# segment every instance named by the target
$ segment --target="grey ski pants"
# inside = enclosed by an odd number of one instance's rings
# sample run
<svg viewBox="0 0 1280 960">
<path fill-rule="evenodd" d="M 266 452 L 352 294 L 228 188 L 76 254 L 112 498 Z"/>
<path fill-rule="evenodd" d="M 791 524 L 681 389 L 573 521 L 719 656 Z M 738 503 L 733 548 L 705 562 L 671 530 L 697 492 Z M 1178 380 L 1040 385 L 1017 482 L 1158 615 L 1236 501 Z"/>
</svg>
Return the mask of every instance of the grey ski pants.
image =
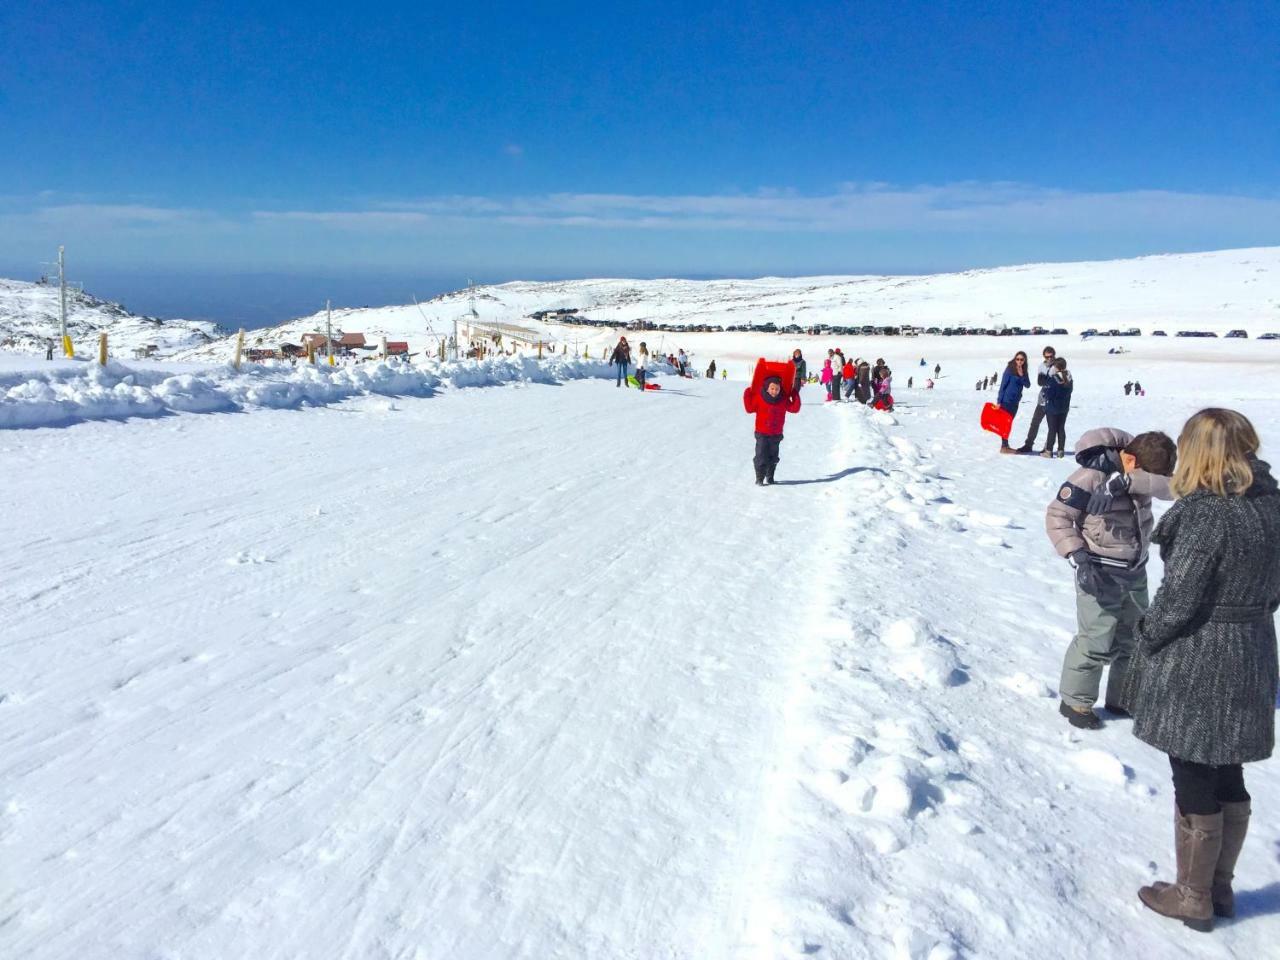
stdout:
<svg viewBox="0 0 1280 960">
<path fill-rule="evenodd" d="M 1116 575 L 1104 570 L 1102 596 L 1096 597 L 1076 588 L 1078 631 L 1066 652 L 1059 687 L 1061 699 L 1071 707 L 1092 708 L 1098 696 L 1104 666 L 1110 665 L 1105 700 L 1108 705 L 1124 707 L 1123 698 L 1124 685 L 1135 643 L 1134 627 L 1149 605 L 1147 578 L 1144 570 L 1137 575 Z"/>
</svg>

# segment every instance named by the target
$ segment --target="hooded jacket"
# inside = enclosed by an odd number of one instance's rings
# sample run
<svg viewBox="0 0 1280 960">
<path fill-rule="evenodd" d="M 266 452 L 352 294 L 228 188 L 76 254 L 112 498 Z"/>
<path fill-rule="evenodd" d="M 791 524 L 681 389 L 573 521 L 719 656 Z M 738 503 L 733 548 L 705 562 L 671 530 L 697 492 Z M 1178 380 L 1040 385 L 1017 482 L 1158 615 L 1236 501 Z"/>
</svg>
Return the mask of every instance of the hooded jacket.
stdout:
<svg viewBox="0 0 1280 960">
<path fill-rule="evenodd" d="M 767 387 L 772 382 L 783 383 L 778 376 L 765 378 L 758 390 L 748 387 L 744 392 L 744 406 L 747 412 L 755 415 L 755 432 L 757 436 L 782 436 L 786 413 L 798 413 L 800 409 L 800 398 L 798 390 L 793 390 L 790 394 L 780 393 L 776 398 L 768 396 Z"/>
<path fill-rule="evenodd" d="M 1087 432 L 1078 441 L 1076 459 L 1079 466 L 1062 486 L 1046 511 L 1046 531 L 1057 553 L 1064 558 L 1084 547 L 1095 563 L 1116 569 L 1135 570 L 1143 568 L 1147 560 L 1153 527 L 1152 499 L 1172 500 L 1168 478 L 1138 469 L 1129 474 L 1130 486 L 1127 495 L 1116 496 L 1110 509 L 1101 514 L 1089 514 L 1086 509 L 1092 494 L 1111 474 L 1122 470 L 1118 453 L 1133 439 L 1130 434 L 1116 428 L 1098 428 Z"/>
<path fill-rule="evenodd" d="M 1041 402 L 1047 415 L 1065 415 L 1070 411 L 1073 382 L 1068 370 L 1061 373 L 1055 373 L 1050 375 L 1041 392 Z"/>
<path fill-rule="evenodd" d="M 793 357 L 791 361 L 796 369 L 796 378 L 794 382 L 798 384 L 804 383 L 807 379 L 807 363 L 802 356 L 798 357 Z"/>
</svg>

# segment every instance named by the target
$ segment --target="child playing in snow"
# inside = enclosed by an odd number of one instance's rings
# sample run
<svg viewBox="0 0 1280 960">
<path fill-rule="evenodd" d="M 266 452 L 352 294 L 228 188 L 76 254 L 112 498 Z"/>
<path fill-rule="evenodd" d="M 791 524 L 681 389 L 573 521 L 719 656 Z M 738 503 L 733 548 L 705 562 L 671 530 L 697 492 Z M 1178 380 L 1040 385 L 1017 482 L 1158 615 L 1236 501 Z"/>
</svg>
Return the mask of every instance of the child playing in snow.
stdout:
<svg viewBox="0 0 1280 960">
<path fill-rule="evenodd" d="M 1169 484 L 1177 456 L 1176 446 L 1164 432 L 1148 432 L 1135 437 L 1115 428 L 1099 428 L 1084 433 L 1077 445 L 1078 468 L 1062 486 L 1046 511 L 1046 530 L 1058 554 L 1067 559 L 1075 570 L 1078 630 L 1065 655 L 1060 682 L 1060 712 L 1073 726 L 1097 730 L 1102 724 L 1092 708 L 1098 696 L 1103 666 L 1110 664 L 1104 705 L 1112 714 L 1125 717 L 1124 685 L 1135 642 L 1134 627 L 1149 606 L 1146 565 L 1153 527 L 1152 498 L 1172 499 Z"/>
<path fill-rule="evenodd" d="M 779 458 L 779 447 L 783 437 L 783 427 L 787 413 L 797 413 L 800 409 L 799 391 L 792 385 L 795 369 L 790 363 L 770 363 L 760 358 L 755 371 L 752 383 L 744 392 L 744 406 L 747 413 L 755 415 L 755 447 L 754 464 L 756 485 L 773 484 L 775 471 Z"/>
</svg>

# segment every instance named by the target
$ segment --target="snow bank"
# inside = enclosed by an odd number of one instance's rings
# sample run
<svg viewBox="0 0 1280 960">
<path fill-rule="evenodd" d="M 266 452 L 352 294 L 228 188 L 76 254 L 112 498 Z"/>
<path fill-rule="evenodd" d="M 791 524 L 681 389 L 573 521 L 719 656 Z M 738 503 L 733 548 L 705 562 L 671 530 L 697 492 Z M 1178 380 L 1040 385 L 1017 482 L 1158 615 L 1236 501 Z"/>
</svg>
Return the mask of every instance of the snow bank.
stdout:
<svg viewBox="0 0 1280 960">
<path fill-rule="evenodd" d="M 81 421 L 159 416 L 173 412 L 210 413 L 262 408 L 284 409 L 331 404 L 356 396 L 372 395 L 428 397 L 442 384 L 457 388 L 496 385 L 520 382 L 549 383 L 611 375 L 609 366 L 601 361 L 554 358 L 546 360 L 501 357 L 482 361 L 434 362 L 418 365 L 389 361 L 346 366 L 273 363 L 243 366 L 239 372 L 229 366 L 185 374 L 130 368 L 118 363 L 56 369 L 46 373 L 22 371 L 0 375 L 0 428 L 58 426 Z"/>
</svg>

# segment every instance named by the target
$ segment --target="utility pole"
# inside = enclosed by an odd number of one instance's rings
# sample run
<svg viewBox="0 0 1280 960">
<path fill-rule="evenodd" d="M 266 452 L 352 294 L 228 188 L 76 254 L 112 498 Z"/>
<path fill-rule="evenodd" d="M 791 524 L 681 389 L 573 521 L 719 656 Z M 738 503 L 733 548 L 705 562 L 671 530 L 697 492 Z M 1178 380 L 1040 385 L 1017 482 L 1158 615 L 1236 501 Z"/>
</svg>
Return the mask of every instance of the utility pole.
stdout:
<svg viewBox="0 0 1280 960">
<path fill-rule="evenodd" d="M 329 365 L 335 365 L 335 359 L 333 353 L 333 345 L 331 331 L 331 300 L 326 300 L 326 312 L 327 316 L 326 323 L 326 349 Z"/>
<path fill-rule="evenodd" d="M 60 245 L 58 251 L 59 284 L 60 292 L 60 331 L 64 355 L 68 358 L 74 357 L 74 352 L 67 326 L 66 287 L 64 257 L 64 246 Z"/>
</svg>

